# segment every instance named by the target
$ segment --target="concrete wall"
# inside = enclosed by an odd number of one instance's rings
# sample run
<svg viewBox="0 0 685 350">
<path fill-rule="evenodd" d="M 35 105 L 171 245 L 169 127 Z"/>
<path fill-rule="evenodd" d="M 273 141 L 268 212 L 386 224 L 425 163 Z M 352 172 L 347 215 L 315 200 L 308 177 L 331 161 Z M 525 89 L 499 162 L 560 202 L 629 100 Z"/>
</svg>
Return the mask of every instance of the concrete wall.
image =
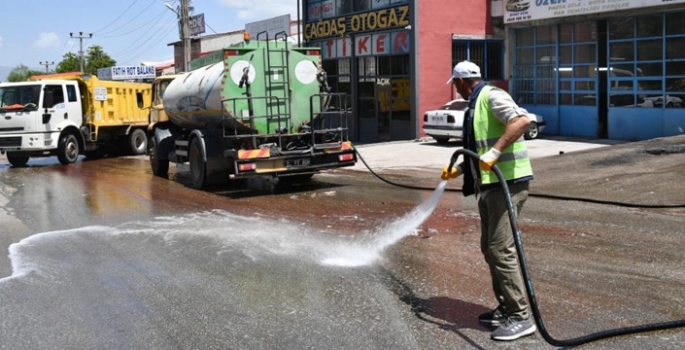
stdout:
<svg viewBox="0 0 685 350">
<path fill-rule="evenodd" d="M 418 103 L 416 116 L 419 122 L 419 136 L 426 136 L 422 131 L 423 117 L 426 111 L 438 108 L 451 99 L 456 94 L 451 86 L 444 83 L 450 78 L 452 69 L 452 34 L 480 36 L 493 35 L 490 13 L 490 2 L 485 0 L 463 0 L 455 1 L 433 0 L 416 0 L 417 18 L 415 32 L 417 43 L 417 79 Z"/>
</svg>

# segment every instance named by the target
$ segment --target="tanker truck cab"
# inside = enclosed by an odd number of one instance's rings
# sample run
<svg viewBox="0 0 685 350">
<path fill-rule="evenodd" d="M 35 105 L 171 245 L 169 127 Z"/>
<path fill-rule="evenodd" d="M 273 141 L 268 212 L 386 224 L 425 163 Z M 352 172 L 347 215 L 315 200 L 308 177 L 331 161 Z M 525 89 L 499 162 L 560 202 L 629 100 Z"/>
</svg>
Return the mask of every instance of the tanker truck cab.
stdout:
<svg viewBox="0 0 685 350">
<path fill-rule="evenodd" d="M 0 84 L 0 151 L 7 154 L 8 161 L 14 166 L 25 166 L 30 157 L 39 157 L 57 155 L 60 162 L 66 164 L 75 162 L 84 142 L 78 131 L 82 121 L 82 113 L 81 96 L 77 81 L 58 80 L 11 83 Z"/>
</svg>

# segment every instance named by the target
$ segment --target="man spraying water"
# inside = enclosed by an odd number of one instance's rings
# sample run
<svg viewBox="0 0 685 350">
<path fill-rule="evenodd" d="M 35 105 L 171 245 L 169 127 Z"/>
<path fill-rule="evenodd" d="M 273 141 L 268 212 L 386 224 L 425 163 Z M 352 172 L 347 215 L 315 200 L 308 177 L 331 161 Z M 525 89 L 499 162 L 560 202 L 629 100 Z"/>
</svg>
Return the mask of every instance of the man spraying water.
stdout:
<svg viewBox="0 0 685 350">
<path fill-rule="evenodd" d="M 454 67 L 452 76 L 447 84 L 452 83 L 461 96 L 469 99 L 469 109 L 465 116 L 463 141 L 465 148 L 478 154 L 480 159 L 477 165 L 474 159 L 467 159 L 450 170 L 448 165 L 443 168 L 441 179 L 446 180 L 464 174 L 463 192 L 465 196 L 476 194 L 481 222 L 481 250 L 489 267 L 492 280 L 492 286 L 498 305 L 494 310 L 479 316 L 479 321 L 483 326 L 497 327 L 490 336 L 496 340 L 509 341 L 533 334 L 537 328 L 531 317 L 516 253 L 514 239 L 509 229 L 510 225 L 506 202 L 496 174 L 491 170 L 495 162 L 506 179 L 517 215 L 528 197 L 529 181 L 533 179 L 533 172 L 522 136 L 530 124 L 526 109 L 519 108 L 506 91 L 486 85 L 481 79 L 480 68 L 472 62 L 462 61 Z"/>
</svg>

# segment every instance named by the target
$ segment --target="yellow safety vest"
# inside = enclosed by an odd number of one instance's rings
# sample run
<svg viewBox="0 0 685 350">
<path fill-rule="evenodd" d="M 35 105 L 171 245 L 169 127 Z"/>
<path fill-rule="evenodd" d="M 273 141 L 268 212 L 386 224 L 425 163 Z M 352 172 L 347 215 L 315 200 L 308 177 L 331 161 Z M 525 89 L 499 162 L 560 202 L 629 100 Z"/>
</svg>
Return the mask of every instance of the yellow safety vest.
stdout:
<svg viewBox="0 0 685 350">
<path fill-rule="evenodd" d="M 476 101 L 474 113 L 474 130 L 476 146 L 476 153 L 481 156 L 490 150 L 504 133 L 506 126 L 492 114 L 489 105 L 489 93 L 493 87 L 484 85 Z M 496 164 L 507 181 L 533 175 L 532 168 L 523 136 L 502 152 Z M 498 179 L 494 171 L 485 171 L 479 168 L 482 185 L 497 183 Z"/>
</svg>

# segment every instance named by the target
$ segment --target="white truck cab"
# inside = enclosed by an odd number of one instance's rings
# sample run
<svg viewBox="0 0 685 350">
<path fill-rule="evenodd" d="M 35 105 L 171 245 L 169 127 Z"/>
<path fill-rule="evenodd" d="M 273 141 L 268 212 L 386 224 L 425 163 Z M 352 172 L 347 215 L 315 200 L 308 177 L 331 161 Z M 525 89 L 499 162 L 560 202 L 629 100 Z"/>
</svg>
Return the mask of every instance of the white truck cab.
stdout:
<svg viewBox="0 0 685 350">
<path fill-rule="evenodd" d="M 84 144 L 79 128 L 83 124 L 82 98 L 77 81 L 69 80 L 46 80 L 41 81 L 10 83 L 0 83 L 0 152 L 7 153 L 8 161 L 15 166 L 24 166 L 32 156 L 42 156 L 57 155 L 60 162 L 66 164 L 75 162 Z"/>
</svg>

